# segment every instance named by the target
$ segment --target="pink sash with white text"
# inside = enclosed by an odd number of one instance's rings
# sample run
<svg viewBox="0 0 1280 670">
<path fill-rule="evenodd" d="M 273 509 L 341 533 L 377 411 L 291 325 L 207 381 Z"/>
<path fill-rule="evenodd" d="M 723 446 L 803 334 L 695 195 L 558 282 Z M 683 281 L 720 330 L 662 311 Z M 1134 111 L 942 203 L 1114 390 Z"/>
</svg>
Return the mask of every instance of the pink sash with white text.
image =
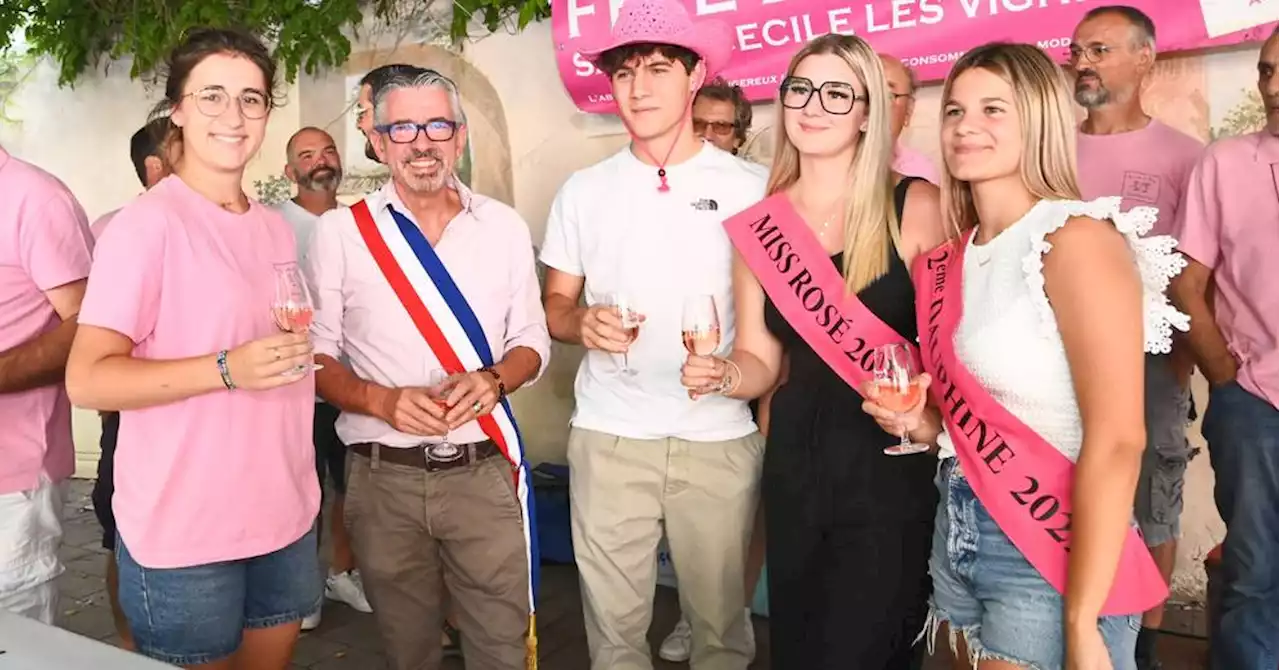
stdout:
<svg viewBox="0 0 1280 670">
<path fill-rule="evenodd" d="M 935 379 L 929 391 L 941 410 L 964 476 L 985 508 L 1002 530 L 1049 584 L 1062 594 L 1066 586 L 1071 538 L 1073 463 L 992 398 L 957 358 L 953 340 L 963 309 L 962 278 L 965 241 L 948 244 L 918 258 L 914 274 L 923 366 Z M 1102 615 L 1126 615 L 1145 611 L 1165 600 L 1168 589 L 1136 530 L 1130 530 Z"/>
<path fill-rule="evenodd" d="M 785 194 L 779 193 L 726 220 L 723 224 L 731 241 L 784 318 L 837 375 L 856 391 L 871 378 L 875 347 L 891 343 L 907 344 L 905 339 L 876 316 L 852 294 L 845 294 L 845 281 L 815 236 L 791 205 Z"/>
</svg>

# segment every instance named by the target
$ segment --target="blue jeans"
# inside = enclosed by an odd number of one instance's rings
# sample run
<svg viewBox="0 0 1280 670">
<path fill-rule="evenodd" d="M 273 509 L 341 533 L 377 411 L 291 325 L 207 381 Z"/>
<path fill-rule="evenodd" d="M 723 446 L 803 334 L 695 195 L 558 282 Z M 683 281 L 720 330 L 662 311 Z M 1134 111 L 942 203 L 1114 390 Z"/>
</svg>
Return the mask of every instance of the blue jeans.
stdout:
<svg viewBox="0 0 1280 670">
<path fill-rule="evenodd" d="M 1032 566 L 993 520 L 956 466 L 956 458 L 942 459 L 936 482 L 941 496 L 936 517 L 930 570 L 935 585 L 925 632 L 930 646 L 941 622 L 949 625 L 953 652 L 956 645 L 955 635 L 962 635 L 974 664 L 981 659 L 1001 660 L 1032 670 L 1060 670 L 1064 667 L 1065 645 L 1062 596 Z M 1135 669 L 1135 648 L 1140 621 L 1139 614 L 1101 617 L 1098 624 L 1115 670 Z"/>
<path fill-rule="evenodd" d="M 1234 382 L 1211 388 L 1209 403 L 1202 426 L 1216 480 L 1214 495 L 1217 508 L 1227 527 L 1222 560 L 1223 589 L 1216 620 L 1212 622 L 1211 666 L 1218 670 L 1276 670 L 1278 663 L 1277 636 L 1280 625 L 1277 614 L 1278 550 L 1278 473 L 1277 409 Z"/>
<path fill-rule="evenodd" d="M 170 664 L 186 666 L 210 663 L 232 655 L 239 648 L 243 629 L 267 628 L 303 619 L 320 608 L 322 594 L 314 529 L 287 546 L 264 556 L 181 568 L 157 569 L 143 567 L 132 558 L 124 541 L 117 537 L 116 554 L 119 572 L 119 600 L 141 654 Z"/>
</svg>

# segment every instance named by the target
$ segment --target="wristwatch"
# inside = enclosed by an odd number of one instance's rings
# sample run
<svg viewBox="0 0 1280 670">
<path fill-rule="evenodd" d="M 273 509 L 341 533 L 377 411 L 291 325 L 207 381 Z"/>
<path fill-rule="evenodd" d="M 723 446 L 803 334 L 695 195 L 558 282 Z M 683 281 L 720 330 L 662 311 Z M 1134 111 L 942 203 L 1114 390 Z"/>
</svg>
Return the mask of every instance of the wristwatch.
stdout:
<svg viewBox="0 0 1280 670">
<path fill-rule="evenodd" d="M 480 372 L 484 372 L 492 376 L 497 383 L 498 389 L 498 401 L 503 400 L 506 396 L 506 392 L 505 385 L 499 373 L 493 367 L 484 367 L 479 370 Z"/>
</svg>

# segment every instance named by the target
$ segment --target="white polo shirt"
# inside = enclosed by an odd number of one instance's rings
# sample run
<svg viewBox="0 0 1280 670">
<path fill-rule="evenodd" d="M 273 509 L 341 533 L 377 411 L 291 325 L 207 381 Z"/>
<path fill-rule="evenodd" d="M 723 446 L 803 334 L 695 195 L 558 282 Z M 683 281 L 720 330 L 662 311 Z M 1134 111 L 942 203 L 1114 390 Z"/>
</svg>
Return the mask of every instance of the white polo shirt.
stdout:
<svg viewBox="0 0 1280 670">
<path fill-rule="evenodd" d="M 541 262 L 563 272 L 584 277 L 587 305 L 602 303 L 612 291 L 624 292 L 646 318 L 629 352 L 630 376 L 621 373 L 622 356 L 590 350 L 581 364 L 575 383 L 576 408 L 571 421 L 574 426 L 634 439 L 679 438 L 698 441 L 738 439 L 756 430 L 746 402 L 713 395 L 691 401 L 680 381 L 680 369 L 687 355 L 682 343 L 681 317 L 685 295 L 714 294 L 723 331 L 719 356 L 732 350 L 734 320 L 731 271 L 733 250 L 721 222 L 763 198 L 768 171 L 706 144 L 691 160 L 666 168 L 670 191 L 659 192 L 656 168 L 639 161 L 628 148 L 569 177 L 553 204 L 541 253 Z"/>
</svg>

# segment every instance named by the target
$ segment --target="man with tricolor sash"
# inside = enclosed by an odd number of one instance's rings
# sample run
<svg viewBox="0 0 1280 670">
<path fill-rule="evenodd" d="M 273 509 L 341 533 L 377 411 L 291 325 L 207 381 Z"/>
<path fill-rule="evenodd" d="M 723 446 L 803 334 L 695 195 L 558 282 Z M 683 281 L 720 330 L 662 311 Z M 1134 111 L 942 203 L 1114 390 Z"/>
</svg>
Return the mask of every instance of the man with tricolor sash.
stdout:
<svg viewBox="0 0 1280 670">
<path fill-rule="evenodd" d="M 328 212 L 317 225 L 307 263 L 316 309 L 312 333 L 315 344 L 318 394 L 341 410 L 336 431 L 349 449 L 346 519 L 391 668 L 403 670 L 439 669 L 442 656 L 438 637 L 429 633 L 443 625 L 445 588 L 457 616 L 469 670 L 505 670 L 536 666 L 536 636 L 533 624 L 537 561 L 528 464 L 506 394 L 535 380 L 547 366 L 550 341 L 541 305 L 528 226 L 511 207 L 469 191 L 454 175 L 454 167 L 466 145 L 466 120 L 455 84 L 435 71 L 395 75 L 373 98 L 373 148 L 392 173 L 392 182 L 353 206 Z"/>
</svg>

